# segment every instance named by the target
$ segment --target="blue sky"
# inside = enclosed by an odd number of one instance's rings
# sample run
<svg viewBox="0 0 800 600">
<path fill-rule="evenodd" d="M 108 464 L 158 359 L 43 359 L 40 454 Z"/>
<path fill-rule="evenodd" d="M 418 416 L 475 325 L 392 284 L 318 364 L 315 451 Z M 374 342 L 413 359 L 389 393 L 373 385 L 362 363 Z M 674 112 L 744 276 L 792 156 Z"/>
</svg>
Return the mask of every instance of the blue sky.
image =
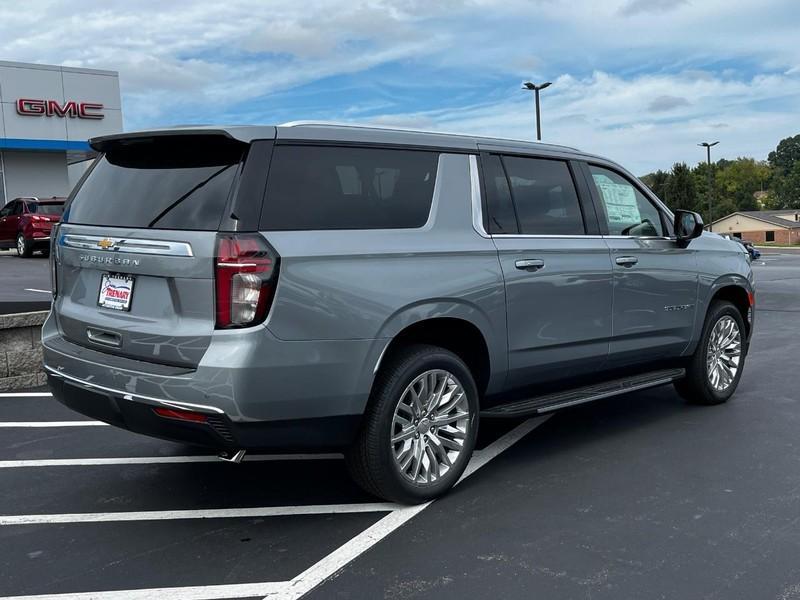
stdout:
<svg viewBox="0 0 800 600">
<path fill-rule="evenodd" d="M 781 138 L 800 133 L 800 12 L 796 0 L 570 0 L 447 0 L 433 1 L 253 0 L 151 2 L 33 2 L 0 4 L 0 59 L 113 69 L 120 71 L 126 129 L 193 123 L 274 123 L 306 119 L 380 124 L 527 139 L 535 137 L 532 97 L 519 87 L 525 79 L 555 83 L 542 94 L 544 141 L 562 143 L 615 158 L 639 174 L 680 161 L 694 163 L 704 157 L 697 141 L 720 140 L 716 157 L 754 156 L 762 160 Z"/>
</svg>

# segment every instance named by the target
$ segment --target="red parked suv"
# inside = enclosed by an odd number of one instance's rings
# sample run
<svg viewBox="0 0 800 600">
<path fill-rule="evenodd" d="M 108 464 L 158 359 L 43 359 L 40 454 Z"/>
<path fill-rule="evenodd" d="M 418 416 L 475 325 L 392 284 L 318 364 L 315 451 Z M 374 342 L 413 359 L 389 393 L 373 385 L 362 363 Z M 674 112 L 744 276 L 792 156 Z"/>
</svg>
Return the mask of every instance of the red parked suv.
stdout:
<svg viewBox="0 0 800 600">
<path fill-rule="evenodd" d="M 49 251 L 50 234 L 53 224 L 59 222 L 64 209 L 65 198 L 57 197 L 42 199 L 31 197 L 13 199 L 0 210 L 0 248 L 9 248 L 16 247 L 18 255 L 22 257 L 30 257 L 34 250 L 43 250 L 46 255 Z"/>
</svg>

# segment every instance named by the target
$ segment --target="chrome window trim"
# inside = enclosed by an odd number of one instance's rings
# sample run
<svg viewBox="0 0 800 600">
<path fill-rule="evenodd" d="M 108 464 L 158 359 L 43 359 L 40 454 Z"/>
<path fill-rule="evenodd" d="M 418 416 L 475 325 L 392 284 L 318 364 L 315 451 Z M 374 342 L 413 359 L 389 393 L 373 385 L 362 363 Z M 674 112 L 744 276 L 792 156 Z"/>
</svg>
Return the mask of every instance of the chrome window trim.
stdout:
<svg viewBox="0 0 800 600">
<path fill-rule="evenodd" d="M 472 222 L 473 228 L 480 236 L 489 239 L 617 239 L 640 240 L 659 240 L 676 241 L 675 236 L 634 236 L 587 234 L 566 234 L 562 235 L 554 234 L 490 234 L 485 230 L 483 222 L 482 199 L 479 173 L 476 154 L 469 154 Z"/>
<path fill-rule="evenodd" d="M 180 257 L 194 257 L 190 243 L 162 240 L 149 240 L 141 239 L 69 234 L 63 234 L 57 242 L 61 246 L 97 251 L 122 253 L 158 255 L 164 255 Z M 108 248 L 101 247 L 98 243 L 103 240 L 112 241 L 112 246 Z"/>
<path fill-rule="evenodd" d="M 504 239 L 510 238 L 511 239 L 602 239 L 604 236 L 593 234 L 585 234 L 581 235 L 575 234 L 566 234 L 562 235 L 550 234 L 493 234 L 489 237 L 493 239 L 497 238 Z"/>
<path fill-rule="evenodd" d="M 472 222 L 473 228 L 481 237 L 488 238 L 493 237 L 485 230 L 482 211 L 482 198 L 480 186 L 480 180 L 476 155 L 470 153 L 469 157 L 470 177 L 470 191 L 472 211 Z"/>
<path fill-rule="evenodd" d="M 629 236 L 589 234 L 583 235 L 577 235 L 573 234 L 569 235 L 539 234 L 491 234 L 490 238 L 522 238 L 545 239 L 617 239 L 640 240 L 656 240 L 675 241 L 676 237 L 652 236 Z"/>
<path fill-rule="evenodd" d="M 169 400 L 138 394 L 128 392 L 108 387 L 84 380 L 74 376 L 66 374 L 45 364 L 44 367 L 52 376 L 60 378 L 70 381 L 86 388 L 95 389 L 121 397 L 125 400 L 130 401 L 140 401 L 147 404 L 152 405 L 213 414 L 225 414 L 224 411 L 216 407 L 190 403 Z"/>
</svg>

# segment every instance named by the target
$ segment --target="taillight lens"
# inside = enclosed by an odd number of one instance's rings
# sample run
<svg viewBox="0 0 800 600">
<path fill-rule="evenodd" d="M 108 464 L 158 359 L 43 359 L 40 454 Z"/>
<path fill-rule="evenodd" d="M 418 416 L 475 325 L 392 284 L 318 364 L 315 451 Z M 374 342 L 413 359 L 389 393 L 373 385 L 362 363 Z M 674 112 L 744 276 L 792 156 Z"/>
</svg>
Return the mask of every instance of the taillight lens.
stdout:
<svg viewBox="0 0 800 600">
<path fill-rule="evenodd" d="M 58 291 L 57 278 L 58 248 L 58 239 L 59 225 L 55 224 L 51 232 L 50 249 L 49 263 L 50 265 L 50 275 L 52 299 L 55 300 Z"/>
<path fill-rule="evenodd" d="M 246 327 L 263 322 L 269 311 L 277 283 L 279 256 L 259 234 L 219 234 L 217 241 L 217 249 L 215 261 L 216 311 L 216 328 Z"/>
</svg>

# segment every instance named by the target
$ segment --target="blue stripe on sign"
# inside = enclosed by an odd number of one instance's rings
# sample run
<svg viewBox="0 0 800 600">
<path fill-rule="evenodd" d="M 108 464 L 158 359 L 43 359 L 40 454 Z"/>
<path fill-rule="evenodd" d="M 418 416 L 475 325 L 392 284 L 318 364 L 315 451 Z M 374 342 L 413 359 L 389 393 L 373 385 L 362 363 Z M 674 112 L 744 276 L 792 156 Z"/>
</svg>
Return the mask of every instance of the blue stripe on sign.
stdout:
<svg viewBox="0 0 800 600">
<path fill-rule="evenodd" d="M 87 141 L 50 140 L 32 139 L 6 138 L 0 137 L 0 149 L 4 149 L 11 150 L 15 149 L 22 150 L 41 150 L 48 151 L 68 150 L 89 151 L 91 149 Z"/>
</svg>

